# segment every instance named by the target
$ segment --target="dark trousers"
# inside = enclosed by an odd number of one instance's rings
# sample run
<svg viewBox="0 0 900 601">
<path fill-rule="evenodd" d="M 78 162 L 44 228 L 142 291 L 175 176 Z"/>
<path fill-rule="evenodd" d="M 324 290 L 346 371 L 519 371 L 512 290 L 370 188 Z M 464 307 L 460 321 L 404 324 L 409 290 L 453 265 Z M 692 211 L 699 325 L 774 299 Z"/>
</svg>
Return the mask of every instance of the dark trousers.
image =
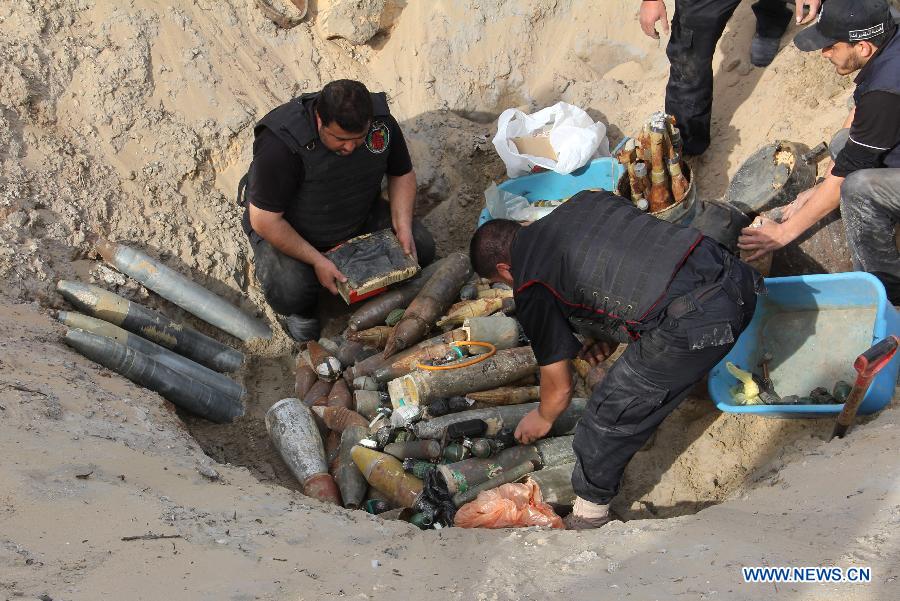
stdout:
<svg viewBox="0 0 900 601">
<path fill-rule="evenodd" d="M 708 285 L 671 302 L 656 326 L 644 332 L 640 339 L 630 344 L 594 392 L 576 428 L 573 448 L 577 457 L 572 479 L 574 490 L 579 497 L 595 503 L 606 504 L 617 494 L 625 467 L 637 451 L 641 449 L 663 420 L 678 406 L 692 386 L 702 379 L 730 350 L 738 336 L 750 322 L 756 305 L 756 290 L 760 286 L 761 276 L 745 264 L 730 258 L 731 265 L 720 279 L 720 286 Z"/>
<path fill-rule="evenodd" d="M 710 127 L 713 93 L 713 79 L 712 62 L 714 51 L 727 22 L 742 0 L 676 0 L 670 39 L 667 48 L 667 55 L 670 61 L 670 75 L 666 90 L 665 108 L 667 113 L 674 115 L 683 138 L 685 155 L 698 155 L 706 150 L 710 142 Z M 762 37 L 780 38 L 786 30 L 792 14 L 783 0 L 759 0 L 751 6 L 757 18 L 756 33 Z"/>
<path fill-rule="evenodd" d="M 321 287 L 312 266 L 281 253 L 255 232 L 251 232 L 250 239 L 254 254 L 256 278 L 260 284 L 267 302 L 275 312 L 281 315 L 298 315 L 306 317 L 314 317 Z M 419 263 L 423 266 L 430 264 L 435 258 L 435 243 L 431 234 L 418 219 L 413 219 L 413 235 Z M 368 233 L 392 227 L 389 203 L 379 200 L 360 233 Z"/>
</svg>

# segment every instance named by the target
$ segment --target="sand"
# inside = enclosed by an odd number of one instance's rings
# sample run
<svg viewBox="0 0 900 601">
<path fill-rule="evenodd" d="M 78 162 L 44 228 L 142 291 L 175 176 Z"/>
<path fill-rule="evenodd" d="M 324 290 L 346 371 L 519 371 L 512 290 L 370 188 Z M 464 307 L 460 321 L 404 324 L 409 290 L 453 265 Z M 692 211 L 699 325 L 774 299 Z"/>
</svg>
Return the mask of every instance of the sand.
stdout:
<svg viewBox="0 0 900 601">
<path fill-rule="evenodd" d="M 324 32 L 317 14 L 334 6 L 325 0 L 310 3 L 307 19 L 286 29 L 275 25 L 252 0 L 198 0 L 171 5 L 154 1 L 31 0 L 0 5 L 0 457 L 0 592 L 7 598 L 242 599 L 435 598 L 484 600 L 566 598 L 886 599 L 898 597 L 897 533 L 900 499 L 895 406 L 838 442 L 826 443 L 829 421 L 792 421 L 721 415 L 700 386 L 629 465 L 614 511 L 625 520 L 593 533 L 418 531 L 408 525 L 323 506 L 303 496 L 265 436 L 261 419 L 267 407 L 290 392 L 293 344 L 282 334 L 253 279 L 252 254 L 241 229 L 234 188 L 250 162 L 253 124 L 273 106 L 337 77 L 352 77 L 387 93 L 410 145 L 419 184 L 419 211 L 436 236 L 440 254 L 463 248 L 481 210 L 483 189 L 505 174 L 490 144 L 497 114 L 513 105 L 529 111 L 564 99 L 608 123 L 613 144 L 662 106 L 667 67 L 663 44 L 640 35 L 632 0 L 571 0 L 382 2 L 376 35 L 360 46 Z M 96 235 L 135 245 L 275 326 L 275 340 L 243 349 L 253 356 L 239 376 L 248 390 L 246 418 L 222 427 L 176 413 L 170 403 L 81 358 L 60 343 L 62 328 L 48 317 L 49 309 L 65 305 L 52 289 L 60 277 L 95 282 L 235 345 L 239 344 L 99 263 L 91 249 Z M 718 198 L 741 162 L 761 145 L 779 138 L 813 145 L 828 138 L 845 117 L 852 81 L 836 75 L 820 57 L 786 46 L 767 70 L 751 68 L 747 56 L 754 18 L 744 2 L 726 32 L 715 60 L 716 82 L 712 148 L 694 165 L 701 198 Z M 872 565 L 876 579 L 868 586 L 743 585 L 740 565 Z M 149 532 L 182 538 L 123 541 Z M 288 3 L 272 0 L 268 4 L 291 15 Z"/>
</svg>

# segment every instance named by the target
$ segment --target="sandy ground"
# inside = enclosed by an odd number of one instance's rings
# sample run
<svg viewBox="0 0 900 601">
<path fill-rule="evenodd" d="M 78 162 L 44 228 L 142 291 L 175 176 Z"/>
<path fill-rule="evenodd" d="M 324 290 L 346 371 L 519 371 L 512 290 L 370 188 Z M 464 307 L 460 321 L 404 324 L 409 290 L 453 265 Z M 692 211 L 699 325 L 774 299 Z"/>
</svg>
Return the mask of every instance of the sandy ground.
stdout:
<svg viewBox="0 0 900 601">
<path fill-rule="evenodd" d="M 291 29 L 280 29 L 259 10 L 256 0 L 200 0 L 169 4 L 155 1 L 27 0 L 0 4 L 0 452 L 0 589 L 5 598 L 100 599 L 329 599 L 334 598 L 571 599 L 883 599 L 898 598 L 898 412 L 892 407 L 841 442 L 824 443 L 830 422 L 770 420 L 720 415 L 699 387 L 631 463 L 614 509 L 624 520 L 593 533 L 418 531 L 404 524 L 321 506 L 302 496 L 265 435 L 261 418 L 268 406 L 289 393 L 292 344 L 279 333 L 270 344 L 243 349 L 253 356 L 239 376 L 249 391 L 246 418 L 222 427 L 176 413 L 170 404 L 72 353 L 58 342 L 63 329 L 47 317 L 49 308 L 65 306 L 52 288 L 59 277 L 92 281 L 165 312 L 231 344 L 238 344 L 98 263 L 90 245 L 97 234 L 139 246 L 244 308 L 274 321 L 253 281 L 252 256 L 240 227 L 233 189 L 250 161 L 253 123 L 273 106 L 337 77 L 354 77 L 387 92 L 410 145 L 419 182 L 419 209 L 444 252 L 464 247 L 482 205 L 482 190 L 505 174 L 490 145 L 497 115 L 510 105 L 532 110 L 565 99 L 608 123 L 613 143 L 662 106 L 667 67 L 663 44 L 640 35 L 632 0 L 415 1 L 361 2 L 380 30 L 365 46 L 330 38 L 324 18 L 341 0 L 310 1 L 308 19 Z M 712 148 L 694 165 L 701 198 L 718 198 L 745 156 L 778 137 L 813 145 L 828 138 L 846 115 L 852 80 L 838 77 L 822 59 L 786 46 L 767 70 L 751 68 L 747 57 L 753 21 L 748 1 L 740 7 L 717 53 Z M 833 586 L 744 585 L 740 565 L 872 565 L 873 584 Z M 122 541 L 148 532 L 181 538 Z M 285 0 L 269 0 L 270 5 L 291 14 Z"/>
</svg>

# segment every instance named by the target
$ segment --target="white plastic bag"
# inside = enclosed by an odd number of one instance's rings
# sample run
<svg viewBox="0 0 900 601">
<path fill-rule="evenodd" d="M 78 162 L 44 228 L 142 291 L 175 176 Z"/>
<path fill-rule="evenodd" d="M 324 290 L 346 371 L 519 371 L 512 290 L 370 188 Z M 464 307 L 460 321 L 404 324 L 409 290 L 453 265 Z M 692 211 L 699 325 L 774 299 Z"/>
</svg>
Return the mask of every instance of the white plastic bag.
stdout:
<svg viewBox="0 0 900 601">
<path fill-rule="evenodd" d="M 508 177 L 512 178 L 527 174 L 536 165 L 549 169 L 561 174 L 568 174 L 584 165 L 593 158 L 610 155 L 605 123 L 593 121 L 585 111 L 570 104 L 560 102 L 530 115 L 516 109 L 506 109 L 498 118 L 498 132 L 492 141 L 499 155 L 506 165 Z M 549 140 L 558 160 L 519 153 L 512 139 L 538 134 L 549 129 Z"/>
<path fill-rule="evenodd" d="M 509 219 L 521 222 L 531 222 L 539 220 L 554 210 L 558 206 L 555 202 L 552 206 L 535 207 L 525 197 L 502 190 L 493 182 L 484 192 L 486 207 L 492 219 Z"/>
</svg>

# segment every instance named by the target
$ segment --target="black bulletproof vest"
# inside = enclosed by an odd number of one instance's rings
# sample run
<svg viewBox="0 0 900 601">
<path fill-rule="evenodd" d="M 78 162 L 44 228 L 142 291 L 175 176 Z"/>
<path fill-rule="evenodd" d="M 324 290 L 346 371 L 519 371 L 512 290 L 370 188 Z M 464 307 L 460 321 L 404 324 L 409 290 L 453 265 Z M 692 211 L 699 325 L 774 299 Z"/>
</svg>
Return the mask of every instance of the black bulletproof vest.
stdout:
<svg viewBox="0 0 900 601">
<path fill-rule="evenodd" d="M 864 67 L 865 73 L 863 81 L 859 82 L 854 92 L 854 100 L 858 103 L 863 94 L 873 91 L 883 91 L 898 95 L 898 101 L 897 110 L 900 110 L 900 32 L 895 32 L 891 39 L 883 46 L 875 57 Z M 882 160 L 884 167 L 896 168 L 900 167 L 900 143 L 892 148 Z"/>
<path fill-rule="evenodd" d="M 673 277 L 702 237 L 700 232 L 692 228 L 663 221 L 641 211 L 624 199 L 607 191 L 586 191 L 578 194 L 547 216 L 519 231 L 514 241 L 512 253 L 514 289 L 518 293 L 533 285 L 543 285 L 565 304 L 575 309 L 569 320 L 574 330 L 587 336 L 629 341 L 640 328 L 640 323 L 663 297 Z"/>
<path fill-rule="evenodd" d="M 366 142 L 362 144 L 349 156 L 340 156 L 326 148 L 321 142 L 314 126 L 313 103 L 318 96 L 317 92 L 302 95 L 274 109 L 256 124 L 255 133 L 267 127 L 297 155 L 304 168 L 304 181 L 297 191 L 294 202 L 284 215 L 285 220 L 309 243 L 320 250 L 332 247 L 359 233 L 381 191 L 381 183 L 387 167 L 390 140 L 387 125 L 383 119 L 389 115 L 385 93 L 372 93 L 374 116 Z"/>
</svg>

